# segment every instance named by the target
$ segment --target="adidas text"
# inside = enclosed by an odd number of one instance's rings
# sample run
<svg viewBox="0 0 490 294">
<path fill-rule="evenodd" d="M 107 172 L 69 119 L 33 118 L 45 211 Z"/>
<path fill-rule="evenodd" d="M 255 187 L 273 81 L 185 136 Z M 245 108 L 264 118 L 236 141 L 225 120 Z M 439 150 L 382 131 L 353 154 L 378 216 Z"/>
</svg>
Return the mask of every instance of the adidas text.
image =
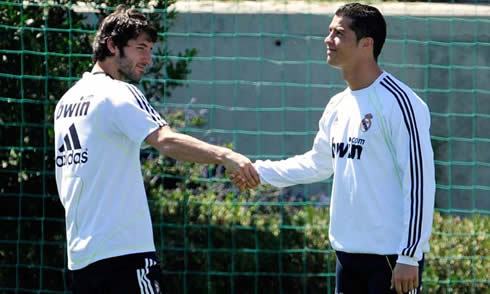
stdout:
<svg viewBox="0 0 490 294">
<path fill-rule="evenodd" d="M 58 167 L 62 167 L 67 165 L 78 164 L 83 164 L 87 162 L 88 160 L 88 152 L 86 151 L 78 151 L 74 150 L 76 151 L 67 152 L 63 154 L 56 157 L 56 164 Z"/>
</svg>

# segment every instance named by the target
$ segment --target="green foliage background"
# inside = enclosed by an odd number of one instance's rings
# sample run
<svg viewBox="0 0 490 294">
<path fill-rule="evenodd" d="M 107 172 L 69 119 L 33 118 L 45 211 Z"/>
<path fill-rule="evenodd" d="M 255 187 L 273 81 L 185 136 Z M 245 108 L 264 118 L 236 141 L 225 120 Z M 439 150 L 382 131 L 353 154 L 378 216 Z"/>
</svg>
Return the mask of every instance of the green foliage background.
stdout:
<svg viewBox="0 0 490 294">
<path fill-rule="evenodd" d="M 147 150 L 142 153 L 143 169 L 154 225 L 155 239 L 165 278 L 165 293 L 332 293 L 335 286 L 335 256 L 328 242 L 328 207 L 318 202 L 292 202 L 282 192 L 267 186 L 245 193 L 238 193 L 225 178 L 222 166 L 204 166 L 175 161 Z M 70 290 L 70 277 L 66 269 L 64 212 L 58 197 L 54 178 L 53 113 L 56 102 L 80 75 L 91 68 L 91 37 L 96 28 L 87 21 L 87 14 L 74 10 L 70 0 L 25 4 L 18 2 L 0 2 L 1 35 L 0 82 L 0 162 L 2 166 L 0 174 L 0 293 L 64 293 Z M 464 218 L 436 213 L 431 253 L 426 257 L 424 285 L 428 293 L 486 293 L 490 268 L 488 261 L 490 246 L 488 238 L 489 217 L 476 215 Z M 189 73 L 189 63 L 198 52 L 192 48 L 180 53 L 169 52 L 165 42 L 154 50 L 155 60 L 149 78 L 161 81 L 186 79 Z M 129 6 L 152 7 L 161 12 L 150 14 L 162 37 L 177 15 L 173 12 L 164 10 L 172 1 L 127 1 Z M 147 80 L 142 82 L 145 93 L 154 105 L 160 105 L 171 98 L 171 90 L 178 85 L 170 82 L 153 83 Z M 164 114 L 174 127 L 201 126 L 207 122 L 199 116 L 187 121 L 185 110 Z M 80 1 L 97 10 L 99 20 L 108 14 L 120 1 Z M 169 55 L 179 56 L 178 61 L 167 59 Z"/>
</svg>

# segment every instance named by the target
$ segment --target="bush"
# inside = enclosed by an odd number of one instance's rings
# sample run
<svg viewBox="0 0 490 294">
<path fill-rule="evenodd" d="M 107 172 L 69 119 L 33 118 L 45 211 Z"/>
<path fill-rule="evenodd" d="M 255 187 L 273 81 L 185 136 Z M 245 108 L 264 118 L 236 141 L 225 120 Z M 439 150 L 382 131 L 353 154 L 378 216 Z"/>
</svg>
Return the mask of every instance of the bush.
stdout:
<svg viewBox="0 0 490 294">
<path fill-rule="evenodd" d="M 153 199 L 152 212 L 154 217 L 156 240 L 169 293 L 183 293 L 185 288 L 190 293 L 203 293 L 203 285 L 210 287 L 213 293 L 227 293 L 233 291 L 240 293 L 313 293 L 323 292 L 332 293 L 335 286 L 335 254 L 329 245 L 328 236 L 329 208 L 315 203 L 295 202 L 284 202 L 278 190 L 268 186 L 245 193 L 234 193 L 228 182 L 209 184 L 205 181 L 193 180 L 191 175 L 186 184 L 178 184 L 175 189 L 164 191 L 161 186 L 148 182 L 149 193 Z M 432 241 L 431 250 L 426 257 L 424 276 L 424 286 L 426 293 L 484 293 L 488 286 L 488 275 L 490 268 L 488 261 L 490 245 L 486 231 L 490 226 L 490 217 L 482 215 L 464 218 L 435 212 Z M 199 166 L 188 167 L 189 175 L 199 174 Z"/>
<path fill-rule="evenodd" d="M 476 214 L 471 217 L 462 218 L 458 216 L 445 215 L 437 212 L 434 217 L 433 233 L 431 241 L 431 250 L 426 259 L 426 268 L 425 273 L 426 287 L 432 290 L 428 293 L 485 293 L 489 286 L 488 278 L 490 271 L 490 266 L 488 260 L 490 253 L 490 241 L 488 237 L 488 228 L 490 228 L 490 218 L 485 215 L 478 215 Z"/>
</svg>

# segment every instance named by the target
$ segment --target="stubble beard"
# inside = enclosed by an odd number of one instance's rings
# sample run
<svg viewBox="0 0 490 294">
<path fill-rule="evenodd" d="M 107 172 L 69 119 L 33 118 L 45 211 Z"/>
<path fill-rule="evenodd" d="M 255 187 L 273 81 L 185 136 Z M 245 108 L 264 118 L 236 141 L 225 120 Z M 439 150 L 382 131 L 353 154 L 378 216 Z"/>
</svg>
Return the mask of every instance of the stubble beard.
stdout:
<svg viewBox="0 0 490 294">
<path fill-rule="evenodd" d="M 126 57 L 119 57 L 117 60 L 118 67 L 119 65 L 118 71 L 124 79 L 129 80 L 135 83 L 139 83 L 140 80 L 142 75 L 140 74 L 135 73 L 134 70 L 135 67 L 131 60 Z"/>
</svg>

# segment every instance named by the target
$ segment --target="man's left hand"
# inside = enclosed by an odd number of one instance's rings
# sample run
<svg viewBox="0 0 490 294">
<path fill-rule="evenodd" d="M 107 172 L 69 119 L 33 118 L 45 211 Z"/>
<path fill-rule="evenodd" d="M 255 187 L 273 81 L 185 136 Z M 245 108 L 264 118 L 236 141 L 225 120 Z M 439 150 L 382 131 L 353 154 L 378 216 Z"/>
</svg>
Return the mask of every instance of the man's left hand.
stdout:
<svg viewBox="0 0 490 294">
<path fill-rule="evenodd" d="M 405 264 L 397 263 L 392 273 L 391 288 L 396 290 L 397 294 L 401 294 L 406 293 L 418 287 L 419 285 L 418 271 L 418 267 Z"/>
</svg>

